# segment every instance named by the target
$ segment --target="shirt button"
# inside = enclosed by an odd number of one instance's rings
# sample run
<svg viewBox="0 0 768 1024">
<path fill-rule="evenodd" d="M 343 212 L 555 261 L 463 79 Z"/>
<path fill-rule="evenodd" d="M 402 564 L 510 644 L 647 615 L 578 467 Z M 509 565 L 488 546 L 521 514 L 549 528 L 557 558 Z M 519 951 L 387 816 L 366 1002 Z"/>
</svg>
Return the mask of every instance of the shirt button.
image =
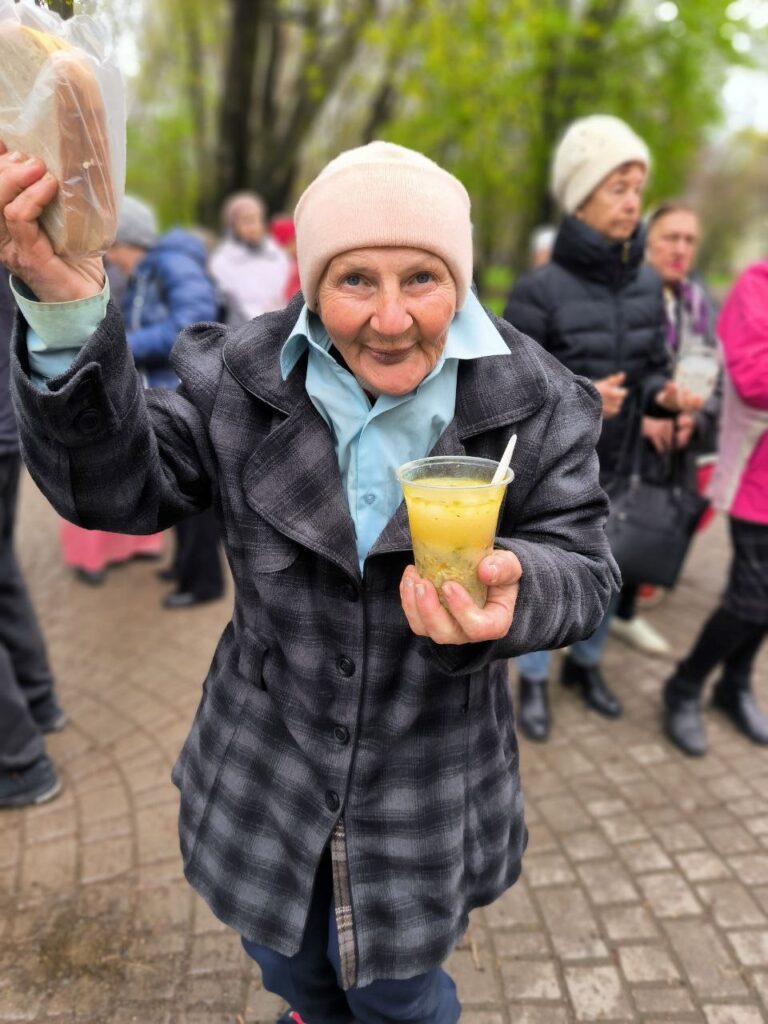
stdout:
<svg viewBox="0 0 768 1024">
<path fill-rule="evenodd" d="M 369 505 L 375 502 L 376 498 L 376 495 L 372 493 L 367 493 L 364 497 L 364 502 Z"/>
<path fill-rule="evenodd" d="M 339 744 L 344 745 L 348 743 L 350 738 L 348 729 L 346 727 L 337 725 L 334 729 L 334 736 Z"/>
<path fill-rule="evenodd" d="M 346 656 L 340 656 L 337 661 L 337 666 L 341 674 L 347 677 L 349 677 L 353 675 L 355 671 L 355 664 L 353 660 Z"/>
<path fill-rule="evenodd" d="M 325 801 L 328 808 L 334 812 L 338 810 L 340 806 L 340 799 L 338 793 L 333 790 L 327 790 L 325 794 Z"/>
</svg>

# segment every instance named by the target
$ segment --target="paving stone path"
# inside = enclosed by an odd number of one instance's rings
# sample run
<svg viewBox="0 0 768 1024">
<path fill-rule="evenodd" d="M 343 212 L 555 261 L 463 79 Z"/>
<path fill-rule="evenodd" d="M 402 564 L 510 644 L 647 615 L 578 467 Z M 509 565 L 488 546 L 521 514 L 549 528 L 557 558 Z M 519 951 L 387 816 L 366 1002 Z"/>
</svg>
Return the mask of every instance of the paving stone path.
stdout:
<svg viewBox="0 0 768 1024">
<path fill-rule="evenodd" d="M 474 915 L 472 930 L 449 960 L 463 1000 L 465 1024 L 564 1024 L 570 1022 L 757 1024 L 768 1017 L 768 753 L 745 742 L 715 711 L 707 714 L 712 752 L 700 761 L 685 759 L 659 734 L 659 688 L 671 662 L 643 657 L 612 641 L 605 668 L 626 706 L 624 719 L 608 723 L 583 709 L 571 694 L 552 686 L 555 731 L 547 745 L 521 744 L 531 841 L 521 882 L 495 904 Z M 45 630 L 71 724 L 48 744 L 66 784 L 59 799 L 39 809 L 0 813 L 0 1021 L 56 1024 L 272 1024 L 283 1004 L 268 993 L 231 932 L 219 925 L 182 879 L 176 840 L 176 793 L 169 780 L 170 768 L 187 731 L 216 638 L 229 615 L 228 601 L 189 611 L 163 612 L 153 565 L 135 563 L 113 571 L 104 587 L 90 588 L 74 580 L 58 561 L 55 517 L 27 479 L 22 494 L 19 549 Z M 723 525 L 719 523 L 697 540 L 681 586 L 648 617 L 670 638 L 679 656 L 717 597 L 729 555 Z M 768 703 L 768 649 L 759 662 L 758 691 Z"/>
</svg>

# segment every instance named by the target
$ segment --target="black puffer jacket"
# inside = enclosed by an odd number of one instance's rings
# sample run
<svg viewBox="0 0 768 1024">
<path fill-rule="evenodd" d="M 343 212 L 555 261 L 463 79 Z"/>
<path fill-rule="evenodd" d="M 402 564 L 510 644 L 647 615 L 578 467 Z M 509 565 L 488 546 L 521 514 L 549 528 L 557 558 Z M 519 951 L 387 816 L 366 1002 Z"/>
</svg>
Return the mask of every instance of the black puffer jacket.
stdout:
<svg viewBox="0 0 768 1024">
<path fill-rule="evenodd" d="M 650 267 L 643 265 L 644 238 L 640 227 L 626 243 L 611 242 L 576 217 L 567 216 L 559 229 L 550 263 L 520 278 L 510 294 L 504 314 L 506 321 L 535 339 L 573 372 L 596 380 L 624 370 L 629 393 L 619 415 L 603 421 L 603 430 L 597 447 L 603 475 L 610 475 L 616 468 L 629 419 L 640 404 L 649 414 L 667 415 L 651 400 L 671 373 L 664 337 L 665 316 L 660 279 Z"/>
</svg>

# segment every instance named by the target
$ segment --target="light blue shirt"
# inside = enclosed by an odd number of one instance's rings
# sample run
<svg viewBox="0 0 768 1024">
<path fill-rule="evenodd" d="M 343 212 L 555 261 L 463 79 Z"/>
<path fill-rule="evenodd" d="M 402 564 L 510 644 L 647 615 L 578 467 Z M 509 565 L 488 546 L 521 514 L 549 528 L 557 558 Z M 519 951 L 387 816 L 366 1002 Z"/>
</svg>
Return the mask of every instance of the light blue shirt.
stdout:
<svg viewBox="0 0 768 1024">
<path fill-rule="evenodd" d="M 456 313 L 449 329 L 445 347 L 435 367 L 416 389 L 402 396 L 379 395 L 372 405 L 356 378 L 330 354 L 331 343 L 321 321 L 304 306 L 292 331 L 281 351 L 281 372 L 284 380 L 308 349 L 306 391 L 331 432 L 342 479 L 356 533 L 358 556 L 361 572 L 366 555 L 401 502 L 402 492 L 395 471 L 400 464 L 427 455 L 454 416 L 459 360 L 509 354 L 510 350 L 471 291 L 463 308 Z"/>
<path fill-rule="evenodd" d="M 458 361 L 509 354 L 508 347 L 471 291 L 462 309 L 456 313 L 449 329 L 445 347 L 435 367 L 413 392 L 400 396 L 381 395 L 372 404 L 353 375 L 332 357 L 330 340 L 320 320 L 304 306 L 292 331 L 281 350 L 280 365 L 284 380 L 305 352 L 309 350 L 305 390 L 331 432 L 345 492 L 356 532 L 358 556 L 361 572 L 366 555 L 401 502 L 403 495 L 394 470 L 403 463 L 427 455 L 454 416 Z M 64 373 L 105 315 L 110 290 L 107 281 L 100 296 L 68 303 L 38 303 L 19 281 L 11 280 L 16 300 L 29 326 L 28 345 L 32 378 L 43 388 L 45 380 Z"/>
</svg>

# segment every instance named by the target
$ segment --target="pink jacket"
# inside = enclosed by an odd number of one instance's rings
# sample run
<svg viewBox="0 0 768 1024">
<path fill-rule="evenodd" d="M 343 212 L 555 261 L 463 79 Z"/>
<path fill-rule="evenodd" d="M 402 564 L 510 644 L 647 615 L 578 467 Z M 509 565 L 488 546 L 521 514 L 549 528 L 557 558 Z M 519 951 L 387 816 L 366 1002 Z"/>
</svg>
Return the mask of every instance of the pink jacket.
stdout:
<svg viewBox="0 0 768 1024">
<path fill-rule="evenodd" d="M 724 356 L 725 382 L 719 449 L 718 467 L 712 479 L 711 495 L 716 506 L 738 518 L 768 525 L 768 260 L 748 267 L 736 281 L 722 309 L 717 326 Z"/>
</svg>

